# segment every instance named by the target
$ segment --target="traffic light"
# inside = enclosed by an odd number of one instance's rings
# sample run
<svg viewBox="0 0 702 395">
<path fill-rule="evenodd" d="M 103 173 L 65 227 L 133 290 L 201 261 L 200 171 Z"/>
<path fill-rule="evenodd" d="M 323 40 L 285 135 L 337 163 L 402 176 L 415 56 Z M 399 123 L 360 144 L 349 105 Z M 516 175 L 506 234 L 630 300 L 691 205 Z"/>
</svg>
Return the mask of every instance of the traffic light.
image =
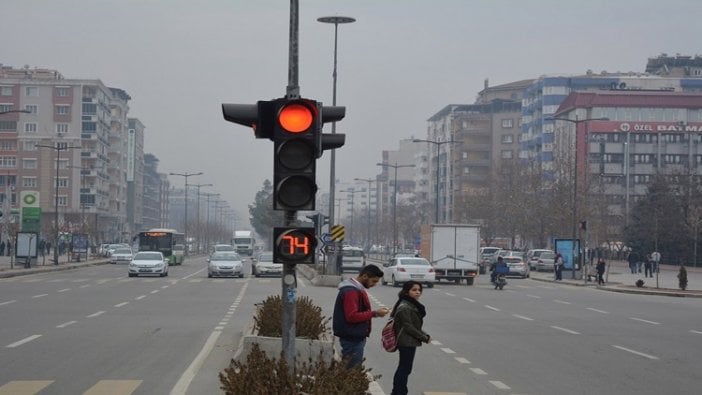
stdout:
<svg viewBox="0 0 702 395">
<path fill-rule="evenodd" d="M 588 230 L 587 229 L 587 221 L 581 221 L 580 224 L 580 229 L 584 231 Z"/>
<path fill-rule="evenodd" d="M 313 264 L 316 244 L 316 238 L 314 229 L 307 227 L 274 227 L 274 262 Z"/>
</svg>

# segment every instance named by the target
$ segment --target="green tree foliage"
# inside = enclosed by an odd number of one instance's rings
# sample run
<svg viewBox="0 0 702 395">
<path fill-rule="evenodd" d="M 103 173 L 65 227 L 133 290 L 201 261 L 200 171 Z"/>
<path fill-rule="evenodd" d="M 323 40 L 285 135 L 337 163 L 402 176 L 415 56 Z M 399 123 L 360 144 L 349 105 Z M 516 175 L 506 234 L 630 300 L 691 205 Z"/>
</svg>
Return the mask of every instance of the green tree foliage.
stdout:
<svg viewBox="0 0 702 395">
<path fill-rule="evenodd" d="M 282 211 L 277 211 L 273 210 L 273 187 L 271 181 L 267 179 L 263 182 L 262 189 L 256 193 L 254 203 L 249 205 L 250 222 L 256 233 L 265 239 L 267 245 L 271 246 L 272 228 L 283 224 L 284 215 Z"/>
</svg>

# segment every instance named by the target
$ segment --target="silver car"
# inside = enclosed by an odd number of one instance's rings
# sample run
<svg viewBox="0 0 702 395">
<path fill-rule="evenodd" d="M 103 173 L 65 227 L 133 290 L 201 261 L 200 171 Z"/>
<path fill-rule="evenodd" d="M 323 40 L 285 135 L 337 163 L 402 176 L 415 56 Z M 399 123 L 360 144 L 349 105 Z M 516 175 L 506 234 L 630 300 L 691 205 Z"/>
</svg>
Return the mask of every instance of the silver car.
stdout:
<svg viewBox="0 0 702 395">
<path fill-rule="evenodd" d="M 243 266 L 240 256 L 234 252 L 225 251 L 221 252 L 214 252 L 207 261 L 208 261 L 208 278 L 217 277 L 237 277 L 242 278 L 244 277 Z"/>
<path fill-rule="evenodd" d="M 168 276 L 168 263 L 161 252 L 153 251 L 141 251 L 134 255 L 129 265 L 128 276 L 132 277 L 144 274 L 156 274 L 162 277 Z"/>
<path fill-rule="evenodd" d="M 131 248 L 116 248 L 110 256 L 110 262 L 113 264 L 124 263 L 128 263 L 132 260 L 133 254 Z"/>
<path fill-rule="evenodd" d="M 273 262 L 273 252 L 263 252 L 255 259 L 252 265 L 252 270 L 255 277 L 258 277 L 268 275 L 282 276 L 283 267 L 283 263 L 277 263 Z"/>
</svg>

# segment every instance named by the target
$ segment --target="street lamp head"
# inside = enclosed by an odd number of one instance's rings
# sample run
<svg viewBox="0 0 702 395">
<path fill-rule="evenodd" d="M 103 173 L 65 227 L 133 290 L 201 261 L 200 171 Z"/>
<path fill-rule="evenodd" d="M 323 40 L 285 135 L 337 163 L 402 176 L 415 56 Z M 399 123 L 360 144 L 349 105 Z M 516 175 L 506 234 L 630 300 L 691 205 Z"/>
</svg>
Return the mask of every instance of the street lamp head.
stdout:
<svg viewBox="0 0 702 395">
<path fill-rule="evenodd" d="M 317 19 L 318 22 L 327 23 L 337 24 L 341 24 L 352 23 L 356 21 L 356 19 L 351 17 L 339 16 L 329 16 L 325 17 L 321 17 Z"/>
</svg>

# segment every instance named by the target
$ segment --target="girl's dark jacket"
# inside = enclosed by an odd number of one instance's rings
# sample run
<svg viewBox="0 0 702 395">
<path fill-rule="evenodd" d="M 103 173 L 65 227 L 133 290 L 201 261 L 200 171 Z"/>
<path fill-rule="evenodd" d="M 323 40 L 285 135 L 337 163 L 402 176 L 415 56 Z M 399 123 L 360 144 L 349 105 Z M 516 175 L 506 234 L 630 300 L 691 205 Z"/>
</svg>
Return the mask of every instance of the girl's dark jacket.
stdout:
<svg viewBox="0 0 702 395">
<path fill-rule="evenodd" d="M 422 342 L 427 343 L 429 340 L 429 335 L 422 330 L 423 322 L 423 318 L 418 307 L 406 300 L 402 300 L 393 313 L 395 333 L 397 334 L 397 345 L 400 347 L 420 347 Z"/>
</svg>

